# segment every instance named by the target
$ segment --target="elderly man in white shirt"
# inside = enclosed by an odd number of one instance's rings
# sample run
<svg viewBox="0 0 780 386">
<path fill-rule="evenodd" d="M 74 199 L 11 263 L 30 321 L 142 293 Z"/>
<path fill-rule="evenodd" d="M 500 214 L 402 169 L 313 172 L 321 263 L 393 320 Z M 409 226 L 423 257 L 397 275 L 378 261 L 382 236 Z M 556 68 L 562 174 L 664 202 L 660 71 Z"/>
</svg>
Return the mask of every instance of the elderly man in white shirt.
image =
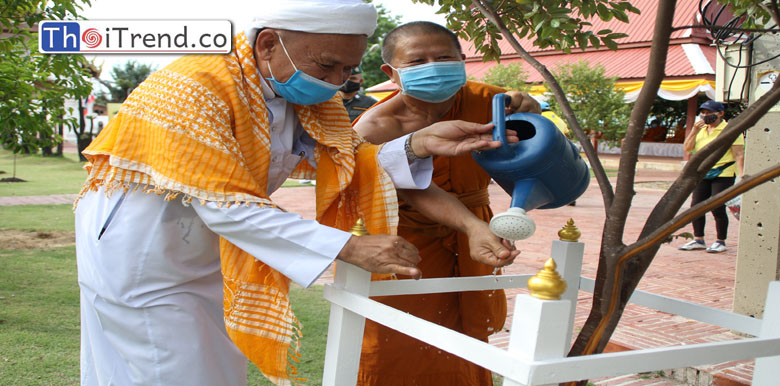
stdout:
<svg viewBox="0 0 780 386">
<path fill-rule="evenodd" d="M 267 334 L 294 350 L 294 316 L 280 324 L 280 331 L 256 333 L 268 322 L 254 323 L 252 318 L 226 313 L 235 290 L 263 288 L 258 299 L 270 296 L 269 307 L 279 308 L 271 319 L 291 316 L 286 295 L 286 279 L 307 287 L 337 258 L 376 272 L 419 276 L 417 248 L 397 236 L 383 235 L 355 238 L 347 232 L 280 210 L 268 198 L 294 170 L 317 169 L 324 162 L 334 162 L 341 193 L 328 192 L 318 183 L 318 196 L 341 197 L 336 212 L 348 210 L 349 179 L 357 177 L 358 157 L 344 148 L 361 142 L 349 126 L 345 110 L 332 113 L 330 100 L 358 62 L 377 21 L 374 7 L 359 0 L 269 2 L 247 31 L 237 36 L 234 52 L 224 57 L 183 58 L 153 75 L 126 101 L 117 117 L 85 153 L 91 160 L 90 175 L 76 208 L 77 248 L 82 324 L 81 384 L 86 385 L 245 385 L 247 354 L 275 384 L 290 384 L 290 375 L 272 371 L 287 364 L 286 349 L 266 367 L 262 359 L 251 358 L 264 348 L 237 347 L 233 333 Z M 377 153 L 379 188 L 385 171 L 397 189 L 429 189 L 433 154 L 450 155 L 499 146 L 489 139 L 489 126 L 446 121 L 385 145 Z M 268 287 L 235 287 L 226 278 L 228 254 L 247 256 L 278 281 Z M 510 253 L 497 237 L 484 246 L 495 252 L 483 261 L 497 266 L 511 263 Z M 386 228 L 392 232 L 395 198 L 382 189 L 377 196 L 390 208 Z M 220 150 L 207 156 L 178 149 L 177 135 L 191 146 Z M 231 179 L 260 183 L 253 193 Z M 216 180 L 190 178 L 189 168 Z M 327 39 L 344 44 L 322 45 L 317 39 Z M 232 186 L 238 189 L 209 190 L 212 186 Z M 236 170 L 222 175 L 222 168 Z M 241 179 L 247 172 L 255 177 Z"/>
</svg>

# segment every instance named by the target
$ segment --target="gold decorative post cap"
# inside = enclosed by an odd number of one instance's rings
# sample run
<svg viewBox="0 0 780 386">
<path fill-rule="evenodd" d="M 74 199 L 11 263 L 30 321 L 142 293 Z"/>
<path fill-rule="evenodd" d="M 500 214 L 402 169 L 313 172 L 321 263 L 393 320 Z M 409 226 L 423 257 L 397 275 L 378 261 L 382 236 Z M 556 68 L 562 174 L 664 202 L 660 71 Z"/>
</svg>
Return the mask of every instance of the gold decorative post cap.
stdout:
<svg viewBox="0 0 780 386">
<path fill-rule="evenodd" d="M 362 219 L 360 217 L 350 230 L 350 234 L 357 236 L 362 236 L 369 235 L 369 233 Z"/>
<path fill-rule="evenodd" d="M 558 233 L 559 239 L 563 241 L 576 242 L 580 239 L 581 233 L 578 228 L 574 225 L 574 221 L 570 218 L 567 223 Z"/>
<path fill-rule="evenodd" d="M 556 271 L 557 265 L 554 260 L 551 258 L 546 261 L 543 269 L 536 275 L 530 278 L 527 283 L 527 286 L 530 291 L 530 295 L 543 300 L 559 300 L 567 288 L 567 284 Z"/>
</svg>

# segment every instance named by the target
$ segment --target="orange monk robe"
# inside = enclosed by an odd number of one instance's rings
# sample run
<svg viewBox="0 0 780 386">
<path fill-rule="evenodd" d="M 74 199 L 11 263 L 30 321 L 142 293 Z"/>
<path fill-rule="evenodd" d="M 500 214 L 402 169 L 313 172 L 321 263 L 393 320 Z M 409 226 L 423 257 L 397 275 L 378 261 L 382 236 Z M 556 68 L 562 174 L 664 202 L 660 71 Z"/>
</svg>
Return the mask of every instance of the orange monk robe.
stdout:
<svg viewBox="0 0 780 386">
<path fill-rule="evenodd" d="M 358 385 L 367 386 L 440 385 L 493 386 L 492 375 L 488 370 L 367 319 L 363 343 Z M 503 290 L 376 297 L 378 301 L 421 318 L 485 341 L 489 335 L 501 330 L 506 318 L 506 298 Z M 491 275 L 494 268 L 471 260 L 467 236 L 430 220 L 406 204 L 400 206 L 398 234 L 415 245 L 419 249 L 422 260 L 419 266 L 425 278 L 435 278 Z M 486 221 L 492 217 L 487 189 L 490 182 L 488 174 L 468 154 L 457 157 L 435 157 L 433 181 L 443 189 L 455 195 L 478 217 Z M 454 105 L 442 120 L 462 120 L 481 123 L 490 123 L 492 96 L 505 90 L 495 87 L 470 81 L 457 93 Z M 378 102 L 382 104 L 398 92 Z"/>
</svg>

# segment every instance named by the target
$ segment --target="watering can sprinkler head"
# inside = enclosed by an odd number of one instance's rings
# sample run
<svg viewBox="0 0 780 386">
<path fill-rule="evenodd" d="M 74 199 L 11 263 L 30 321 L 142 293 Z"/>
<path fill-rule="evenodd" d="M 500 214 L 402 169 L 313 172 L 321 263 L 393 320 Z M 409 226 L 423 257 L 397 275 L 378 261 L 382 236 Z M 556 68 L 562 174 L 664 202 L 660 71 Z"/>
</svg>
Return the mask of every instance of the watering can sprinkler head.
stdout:
<svg viewBox="0 0 780 386">
<path fill-rule="evenodd" d="M 505 212 L 495 215 L 489 223 L 489 227 L 492 232 L 499 237 L 512 241 L 522 240 L 528 238 L 534 234 L 536 228 L 534 222 L 530 217 L 526 215 L 526 211 L 522 208 L 512 207 Z"/>
</svg>

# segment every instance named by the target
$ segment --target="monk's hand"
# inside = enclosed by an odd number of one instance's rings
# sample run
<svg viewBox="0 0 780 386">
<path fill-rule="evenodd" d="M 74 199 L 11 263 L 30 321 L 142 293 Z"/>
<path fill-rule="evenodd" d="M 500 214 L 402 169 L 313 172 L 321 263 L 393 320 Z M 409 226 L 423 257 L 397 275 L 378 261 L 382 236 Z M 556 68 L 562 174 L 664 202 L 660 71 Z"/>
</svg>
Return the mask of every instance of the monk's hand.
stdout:
<svg viewBox="0 0 780 386">
<path fill-rule="evenodd" d="M 526 93 L 517 91 L 507 91 L 505 94 L 511 98 L 511 102 L 509 106 L 505 108 L 505 114 L 510 114 L 524 112 L 540 114 L 541 112 L 541 107 L 537 100 Z"/>
<path fill-rule="evenodd" d="M 458 120 L 438 122 L 415 132 L 412 136 L 411 143 L 412 149 L 417 157 L 424 158 L 431 155 L 448 156 L 457 156 L 474 151 L 494 149 L 502 145 L 501 141 L 494 141 L 492 135 L 493 124 L 480 124 Z M 517 134 L 514 130 L 506 130 L 508 143 L 514 143 L 519 141 Z"/>
<path fill-rule="evenodd" d="M 470 253 L 471 258 L 480 263 L 496 267 L 502 267 L 511 264 L 520 253 L 510 241 L 500 238 L 491 232 L 487 223 L 480 221 L 479 224 L 470 225 L 467 233 L 469 241 Z"/>
<path fill-rule="evenodd" d="M 416 266 L 420 261 L 419 252 L 415 246 L 399 236 L 385 235 L 369 235 L 365 236 L 351 236 L 336 258 L 375 273 L 390 273 L 410 276 L 417 279 L 421 278 L 421 272 Z"/>
</svg>

